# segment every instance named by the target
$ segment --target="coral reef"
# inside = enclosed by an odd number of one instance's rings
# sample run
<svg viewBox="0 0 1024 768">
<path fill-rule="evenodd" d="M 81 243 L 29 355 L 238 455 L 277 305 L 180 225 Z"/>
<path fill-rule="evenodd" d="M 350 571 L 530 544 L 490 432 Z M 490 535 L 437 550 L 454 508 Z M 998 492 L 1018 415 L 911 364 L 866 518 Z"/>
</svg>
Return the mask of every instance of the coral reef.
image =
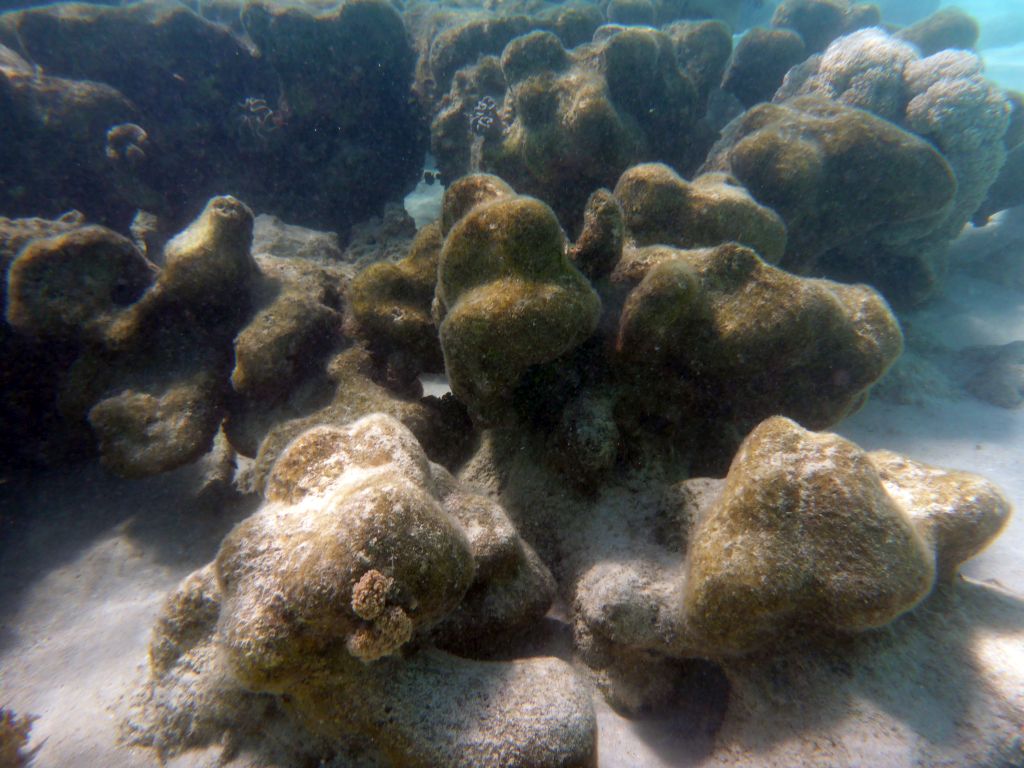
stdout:
<svg viewBox="0 0 1024 768">
<path fill-rule="evenodd" d="M 681 169 L 694 166 L 705 146 L 697 127 L 711 84 L 717 83 L 731 47 L 727 30 L 721 26 L 676 24 L 661 32 L 646 28 L 604 26 L 593 43 L 568 51 L 553 33 L 537 31 L 510 40 L 499 59 L 484 58 L 475 67 L 459 72 L 448 95 L 442 100 L 432 126 L 432 147 L 443 175 L 452 180 L 472 170 L 495 173 L 522 192 L 552 203 L 563 222 L 575 226 L 581 217 L 586 200 L 595 187 L 609 187 L 624 169 L 635 162 L 657 158 Z M 481 135 L 474 134 L 466 116 L 485 96 L 497 104 L 500 126 Z"/>
<path fill-rule="evenodd" d="M 957 571 L 1005 527 L 1011 505 L 989 481 L 885 451 L 867 451 L 828 430 L 861 407 L 883 375 L 888 398 L 905 397 L 906 380 L 932 376 L 934 392 L 966 391 L 1007 408 L 1024 399 L 1021 344 L 902 356 L 905 336 L 892 310 L 922 303 L 940 288 L 950 243 L 969 221 L 991 221 L 1003 256 L 960 265 L 1020 281 L 1012 247 L 1024 133 L 1024 101 L 984 79 L 975 22 L 955 8 L 884 30 L 877 6 L 838 0 L 785 0 L 756 11 L 737 0 L 610 0 L 594 3 L 351 0 L 294 4 L 216 0 L 210 4 L 49 5 L 0 14 L 0 159 L 6 170 L 0 212 L 55 219 L 0 219 L 1 470 L 92 454 L 116 476 L 139 479 L 192 464 L 202 512 L 235 527 L 163 603 L 149 645 L 149 675 L 125 723 L 127 740 L 169 758 L 194 747 L 248 752 L 267 765 L 597 766 L 596 690 L 627 716 L 653 712 L 705 691 L 695 728 L 742 728 L 744 717 L 773 722 L 765 702 L 775 671 L 802 663 L 821 680 L 874 644 L 893 656 L 973 600 Z M 428 132 L 437 165 L 423 179 L 444 186 L 438 219 L 419 228 L 400 202 L 422 171 Z M 30 721 L 0 708 L 0 761 L 21 764 Z M 229 519 L 228 494 L 250 494 L 248 517 Z M 737 37 L 742 20 L 771 22 Z"/>
<path fill-rule="evenodd" d="M 1001 90 L 983 78 L 980 59 L 966 51 L 943 50 L 923 59 L 913 46 L 875 27 L 838 38 L 820 55 L 791 70 L 775 97 L 776 105 L 751 109 L 729 126 L 709 157 L 704 169 L 728 170 L 747 186 L 757 200 L 772 207 L 785 219 L 790 232 L 789 250 L 782 264 L 798 271 L 869 282 L 898 304 L 917 304 L 935 291 L 944 273 L 946 248 L 981 205 L 1006 158 L 1005 136 L 1010 126 L 1011 102 Z M 877 161 L 872 173 L 838 185 L 852 194 L 819 201 L 819 214 L 800 204 L 817 197 L 816 189 L 834 172 L 848 173 Z M 956 182 L 943 181 L 941 164 L 926 156 L 933 146 L 941 155 Z M 875 122 L 861 113 L 841 109 L 840 104 L 872 112 L 890 122 Z M 782 137 L 799 126 L 800 141 L 788 142 Z M 885 147 L 870 158 L 864 153 L 868 145 Z M 807 98 L 827 96 L 828 105 Z M 919 136 L 927 142 L 915 143 L 909 134 Z M 899 178 L 889 173 L 900 166 Z"/>
<path fill-rule="evenodd" d="M 182 715 L 200 722 L 214 717 L 220 699 L 250 697 L 259 692 L 277 694 L 301 726 L 321 739 L 342 743 L 359 733 L 373 739 L 389 762 L 406 765 L 580 766 L 596 764 L 596 724 L 587 689 L 565 662 L 542 658 L 504 662 L 477 662 L 431 648 L 431 637 L 448 634 L 470 647 L 477 631 L 497 635 L 541 618 L 550 603 L 554 586 L 548 571 L 515 532 L 501 508 L 453 479 L 442 467 L 430 464 L 412 434 L 393 418 L 374 414 L 342 428 L 315 427 L 295 438 L 276 462 L 268 480 L 263 507 L 240 524 L 224 540 L 214 562 L 186 579 L 165 605 L 151 645 L 152 697 L 189 696 L 187 711 L 149 723 L 150 736 L 180 727 Z M 201 695 L 203 686 L 221 687 L 215 695 Z"/>
<path fill-rule="evenodd" d="M 0 42 L 32 61 L 16 70 L 3 66 L 5 136 L 11 137 L 0 152 L 9 153 L 12 184 L 0 191 L 0 207 L 7 215 L 55 214 L 74 206 L 96 221 L 125 227 L 136 207 L 162 215 L 176 228 L 185 223 L 213 190 L 229 189 L 260 210 L 300 223 L 345 230 L 414 186 L 426 139 L 408 97 L 415 60 L 400 16 L 385 0 L 353 0 L 326 11 L 255 4 L 234 5 L 234 31 L 175 3 L 148 2 L 112 7 L 88 4 L 38 7 L 0 15 Z M 142 131 L 147 141 L 128 154 L 120 149 L 127 123 Z M 106 140 L 112 131 L 107 153 L 95 152 Z M 324 82 L 330 82 L 331 98 L 324 98 Z"/>
</svg>

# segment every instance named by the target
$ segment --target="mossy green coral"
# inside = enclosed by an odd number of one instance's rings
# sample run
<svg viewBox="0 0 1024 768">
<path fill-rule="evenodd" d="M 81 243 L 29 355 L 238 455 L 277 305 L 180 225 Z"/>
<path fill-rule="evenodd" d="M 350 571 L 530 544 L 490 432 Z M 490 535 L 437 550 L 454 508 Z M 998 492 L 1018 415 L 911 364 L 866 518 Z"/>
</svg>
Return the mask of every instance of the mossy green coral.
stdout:
<svg viewBox="0 0 1024 768">
<path fill-rule="evenodd" d="M 473 207 L 449 232 L 441 256 L 436 298 L 441 342 L 452 391 L 465 402 L 476 419 L 488 421 L 499 417 L 521 375 L 532 365 L 550 362 L 583 342 L 596 328 L 601 302 L 587 281 L 567 260 L 565 237 L 552 210 L 542 202 L 528 197 L 505 197 Z"/>
</svg>

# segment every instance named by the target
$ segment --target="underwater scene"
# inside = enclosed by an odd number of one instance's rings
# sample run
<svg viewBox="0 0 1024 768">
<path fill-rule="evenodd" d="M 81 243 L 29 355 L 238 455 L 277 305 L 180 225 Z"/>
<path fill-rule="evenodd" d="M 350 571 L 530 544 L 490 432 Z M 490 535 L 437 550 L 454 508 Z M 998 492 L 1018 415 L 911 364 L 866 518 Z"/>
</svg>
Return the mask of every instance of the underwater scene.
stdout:
<svg viewBox="0 0 1024 768">
<path fill-rule="evenodd" d="M 0 768 L 1024 768 L 1024 108 L 1024 0 L 283 0 L 149 0 L 46 4 L 0 1 Z"/>
</svg>

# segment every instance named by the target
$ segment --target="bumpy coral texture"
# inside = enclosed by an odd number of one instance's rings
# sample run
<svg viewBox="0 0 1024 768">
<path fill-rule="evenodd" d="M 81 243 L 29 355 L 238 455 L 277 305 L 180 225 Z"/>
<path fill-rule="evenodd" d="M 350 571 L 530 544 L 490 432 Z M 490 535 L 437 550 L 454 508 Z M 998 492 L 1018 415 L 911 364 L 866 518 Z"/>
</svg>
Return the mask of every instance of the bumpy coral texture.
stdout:
<svg viewBox="0 0 1024 768">
<path fill-rule="evenodd" d="M 583 638 L 599 637 L 625 649 L 645 649 L 672 657 L 700 656 L 718 658 L 779 648 L 825 634 L 858 632 L 889 623 L 927 597 L 938 577 L 949 579 L 963 560 L 977 553 L 998 534 L 1010 515 L 1010 505 L 994 486 L 977 476 L 930 467 L 889 452 L 866 453 L 838 435 L 808 432 L 786 418 L 774 417 L 760 424 L 743 442 L 724 481 L 687 480 L 666 505 L 679 528 L 675 535 L 649 544 L 644 566 L 595 563 L 578 581 L 576 603 Z"/>
<path fill-rule="evenodd" d="M 483 60 L 476 70 L 467 71 L 444 102 L 432 128 L 434 148 L 443 172 L 451 179 L 471 170 L 492 171 L 508 181 L 518 190 L 550 202 L 566 224 L 576 225 L 588 196 L 596 187 L 609 186 L 628 165 L 655 156 L 679 166 L 693 164 L 696 145 L 688 134 L 703 109 L 695 82 L 714 76 L 704 71 L 715 64 L 676 53 L 690 50 L 678 30 L 679 44 L 668 33 L 636 27 L 612 28 L 594 44 L 567 51 L 555 35 L 538 31 L 511 40 L 502 52 L 499 69 L 495 60 Z M 471 140 L 466 116 L 484 95 L 495 100 L 499 123 L 481 136 L 474 156 L 466 147 Z"/>
<path fill-rule="evenodd" d="M 705 164 L 705 170 L 727 171 L 739 180 L 760 204 L 769 206 L 783 218 L 788 231 L 787 247 L 779 265 L 799 273 L 824 274 L 837 279 L 868 282 L 892 300 L 907 303 L 918 302 L 935 290 L 942 273 L 941 260 L 935 251 L 959 190 L 953 168 L 931 143 L 864 110 L 844 105 L 842 101 L 815 94 L 795 97 L 781 103 L 757 105 L 729 125 Z"/>
<path fill-rule="evenodd" d="M 897 298 L 919 301 L 932 292 L 943 269 L 943 250 L 947 242 L 958 234 L 984 200 L 1006 159 L 1004 139 L 1010 124 L 1011 105 L 1005 92 L 983 77 L 983 66 L 979 57 L 969 51 L 945 49 L 923 58 L 914 46 L 877 28 L 868 28 L 835 40 L 820 56 L 792 69 L 774 100 L 796 106 L 793 96 L 815 94 L 872 112 L 921 137 L 937 148 L 951 168 L 956 182 L 951 199 L 933 208 L 937 213 L 911 230 L 875 234 L 871 246 L 837 244 L 848 252 L 824 267 L 830 273 L 848 271 L 847 277 L 866 279 Z M 929 183 L 925 175 L 906 175 L 904 185 L 917 191 Z M 896 262 L 907 257 L 900 252 L 922 253 L 910 272 Z M 777 193 L 767 190 L 754 190 L 758 199 L 772 206 Z M 764 114 L 755 119 L 749 115 L 741 119 L 748 125 L 765 126 Z M 790 211 L 777 208 L 791 227 L 797 224 Z M 747 176 L 733 164 L 732 169 L 750 186 Z M 879 188 L 879 199 L 889 198 L 890 193 Z M 908 282 L 900 297 L 899 280 Z M 848 169 L 853 161 L 842 160 L 842 168 Z M 872 250 L 884 255 L 871 257 Z M 739 129 L 748 136 L 751 129 Z"/>
<path fill-rule="evenodd" d="M 529 366 L 554 360 L 583 342 L 596 329 L 601 302 L 587 280 L 567 259 L 565 238 L 553 211 L 542 202 L 529 197 L 505 195 L 473 207 L 449 230 L 440 258 L 436 299 L 436 312 L 447 373 L 453 392 L 465 403 L 476 419 L 486 421 L 500 418 L 516 384 Z"/>
<path fill-rule="evenodd" d="M 381 262 L 371 265 L 354 279 L 348 291 L 349 307 L 355 327 L 353 332 L 367 339 L 384 355 L 404 354 L 411 358 L 410 364 L 418 370 L 439 371 L 443 364 L 431 311 L 437 276 L 437 267 L 443 240 L 440 223 L 433 223 L 420 230 L 406 257 L 397 263 Z"/>
<path fill-rule="evenodd" d="M 154 695 L 183 698 L 186 713 L 161 713 L 151 725 L 158 733 L 176 728 L 182 715 L 201 723 L 217 717 L 217 708 L 252 691 L 283 694 L 298 722 L 322 739 L 344 744 L 355 732 L 369 738 L 395 765 L 528 766 L 594 765 L 595 724 L 587 690 L 566 663 L 551 659 L 480 663 L 431 649 L 431 638 L 479 648 L 480 641 L 540 620 L 554 594 L 551 576 L 514 529 L 503 510 L 428 461 L 412 433 L 391 417 L 373 414 L 343 428 L 316 427 L 301 434 L 278 459 L 267 483 L 265 504 L 226 536 L 213 564 L 186 579 L 164 607 L 151 647 Z"/>
<path fill-rule="evenodd" d="M 766 262 L 782 256 L 787 232 L 775 214 L 757 203 L 733 180 L 720 174 L 705 175 L 688 184 L 663 165 L 640 165 L 624 173 L 614 192 L 626 216 L 626 246 L 609 280 L 622 297 L 615 346 L 617 358 L 633 372 L 643 371 L 638 386 L 645 391 L 662 393 L 662 402 L 690 403 L 694 416 L 716 414 L 741 434 L 771 414 L 782 413 L 818 429 L 833 424 L 861 403 L 868 386 L 880 377 L 902 351 L 902 332 L 885 302 L 871 288 L 797 277 Z"/>
</svg>

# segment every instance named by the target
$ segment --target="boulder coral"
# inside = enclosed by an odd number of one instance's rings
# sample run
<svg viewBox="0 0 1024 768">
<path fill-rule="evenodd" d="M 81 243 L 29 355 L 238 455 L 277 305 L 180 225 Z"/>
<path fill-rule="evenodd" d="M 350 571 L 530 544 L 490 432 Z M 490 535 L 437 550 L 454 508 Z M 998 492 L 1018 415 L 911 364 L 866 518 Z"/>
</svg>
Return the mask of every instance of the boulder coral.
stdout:
<svg viewBox="0 0 1024 768">
<path fill-rule="evenodd" d="M 125 227 L 137 207 L 164 217 L 173 230 L 185 224 L 213 190 L 230 190 L 263 212 L 276 213 L 293 222 L 344 231 L 415 186 L 427 137 L 409 97 L 415 58 L 400 15 L 386 0 L 351 0 L 328 9 L 253 3 L 197 12 L 185 4 L 154 2 L 115 6 L 84 3 L 29 8 L 0 15 L 0 42 L 32 62 L 22 73 L 0 66 L 0 120 L 6 139 L 0 153 L 13 183 L 0 190 L 0 206 L 9 215 L 55 214 L 74 206 L 102 223 Z M 142 142 L 124 146 L 125 126 Z M 324 97 L 324 83 L 330 80 L 330 98 Z"/>
<path fill-rule="evenodd" d="M 612 275 L 611 281 L 634 286 L 626 297 L 619 320 L 616 350 L 621 360 L 633 370 L 659 370 L 661 381 L 686 382 L 675 397 L 693 397 L 698 412 L 713 413 L 742 433 L 773 413 L 783 413 L 812 428 L 823 428 L 836 423 L 862 403 L 868 387 L 882 375 L 902 351 L 902 336 L 898 324 L 883 299 L 867 286 L 796 277 L 765 262 L 751 249 L 728 243 L 715 248 L 680 250 L 656 246 L 628 250 Z"/>
<path fill-rule="evenodd" d="M 89 420 L 104 462 L 117 473 L 130 476 L 153 474 L 193 461 L 208 449 L 224 414 L 233 335 L 248 317 L 250 290 L 258 274 L 250 253 L 252 214 L 245 205 L 231 197 L 213 198 L 195 222 L 168 245 L 162 270 L 149 263 L 130 241 L 102 227 L 84 227 L 26 244 L 12 264 L 6 293 L 8 323 L 18 332 L 38 339 L 58 339 L 72 348 L 70 367 L 61 373 L 59 404 L 64 417 L 74 422 Z"/>
<path fill-rule="evenodd" d="M 457 618 L 459 640 L 471 645 L 475 628 L 495 633 L 540 619 L 551 600 L 553 583 L 546 569 L 516 533 L 502 509 L 429 462 L 413 435 L 393 418 L 373 414 L 343 428 L 315 427 L 298 436 L 278 459 L 267 482 L 264 506 L 227 534 L 213 563 L 187 578 L 166 603 L 151 641 L 151 697 L 183 697 L 185 712 L 159 714 L 147 726 L 151 737 L 217 715 L 199 710 L 258 693 L 275 695 L 299 725 L 322 742 L 343 745 L 355 735 L 370 738 L 389 763 L 413 766 L 591 766 L 596 761 L 595 720 L 587 688 L 566 663 L 548 658 L 483 663 L 433 649 L 432 634 L 469 599 L 471 603 Z M 219 689 L 217 697 L 204 692 L 210 686 Z"/>
<path fill-rule="evenodd" d="M 784 0 L 776 8 L 772 18 L 772 26 L 796 31 L 804 41 L 808 52 L 819 52 L 826 48 L 835 38 L 861 28 L 879 24 L 880 20 L 878 7 L 870 4 L 853 3 L 848 0 Z"/>
<path fill-rule="evenodd" d="M 776 209 L 791 231 L 790 249 L 783 264 L 798 271 L 869 282 L 899 304 L 917 304 L 934 292 L 944 273 L 946 247 L 979 208 L 1005 161 L 1007 148 L 1004 139 L 1011 125 L 1012 103 L 1007 94 L 984 78 L 981 59 L 966 50 L 942 50 L 923 58 L 914 46 L 878 28 L 865 28 L 835 40 L 820 54 L 793 68 L 774 97 L 775 105 L 754 107 L 731 124 L 706 161 L 705 168 L 732 172 L 763 203 Z M 800 201 L 816 200 L 821 188 L 850 190 L 805 208 Z M 926 157 L 930 148 L 936 150 L 953 178 L 944 182 L 939 162 Z M 885 118 L 876 124 L 862 113 L 841 109 L 842 104 Z M 798 141 L 787 140 L 794 129 L 801 136 Z M 814 211 L 827 212 L 831 221 L 824 221 Z M 845 174 L 843 183 L 835 184 L 835 174 Z M 829 106 L 812 100 L 827 97 Z"/>
<path fill-rule="evenodd" d="M 961 562 L 977 553 L 1000 532 L 1010 513 L 1009 503 L 993 485 L 974 475 L 930 467 L 887 451 L 868 453 L 835 434 L 810 432 L 780 416 L 762 422 L 742 443 L 724 480 L 687 479 L 665 497 L 661 510 L 669 535 L 634 543 L 635 560 L 623 561 L 608 551 L 580 569 L 575 602 L 578 637 L 585 647 L 609 643 L 623 650 L 645 650 L 657 656 L 726 659 L 739 655 L 770 652 L 826 635 L 858 633 L 890 623 L 928 596 L 938 578 L 949 580 Z"/>
<path fill-rule="evenodd" d="M 956 176 L 948 161 L 929 142 L 872 114 L 817 95 L 805 95 L 779 103 L 756 105 L 731 124 L 704 164 L 705 171 L 727 172 L 737 179 L 759 203 L 773 209 L 785 222 L 788 238 L 780 266 L 794 272 L 869 283 L 896 303 L 920 302 L 935 289 L 943 271 L 928 237 L 942 226 L 958 194 Z"/>
<path fill-rule="evenodd" d="M 613 191 L 624 213 L 624 222 L 636 246 L 661 244 L 682 248 L 713 247 L 725 242 L 736 242 L 752 248 L 768 262 L 775 263 L 781 259 L 786 246 L 786 227 L 776 212 L 756 202 L 747 190 L 726 174 L 716 173 L 703 174 L 688 182 L 665 164 L 640 164 L 629 169 L 621 175 Z"/>
<path fill-rule="evenodd" d="M 590 192 L 599 187 L 610 187 L 621 172 L 634 163 L 657 157 L 679 168 L 693 167 L 706 147 L 695 126 L 705 110 L 707 92 L 720 76 L 731 46 L 726 33 L 722 45 L 709 47 L 725 55 L 710 58 L 697 42 L 715 38 L 719 26 L 708 27 L 710 34 L 697 34 L 687 25 L 678 25 L 663 32 L 641 27 L 609 27 L 599 30 L 594 42 L 568 51 L 554 34 L 538 30 L 511 40 L 498 58 L 490 57 L 461 72 L 440 106 L 432 124 L 432 147 L 445 178 L 454 179 L 472 170 L 499 174 L 520 192 L 551 202 L 564 224 L 576 226 Z M 475 129 L 468 116 L 485 97 L 495 106 L 487 131 Z"/>
<path fill-rule="evenodd" d="M 347 294 L 354 335 L 368 339 L 378 353 L 386 357 L 400 355 L 410 358 L 406 366 L 416 371 L 440 371 L 444 365 L 431 312 L 437 277 L 437 268 L 443 241 L 440 221 L 420 229 L 406 257 L 397 262 L 379 262 L 362 271 L 353 279 Z"/>
<path fill-rule="evenodd" d="M 541 201 L 524 196 L 507 195 L 472 207 L 449 230 L 439 260 L 435 310 L 446 369 L 453 393 L 465 403 L 474 417 L 485 422 L 500 418 L 520 378 L 530 366 L 553 361 L 583 343 L 596 329 L 601 303 L 588 281 L 568 260 L 566 240 L 553 211 Z"/>
</svg>

